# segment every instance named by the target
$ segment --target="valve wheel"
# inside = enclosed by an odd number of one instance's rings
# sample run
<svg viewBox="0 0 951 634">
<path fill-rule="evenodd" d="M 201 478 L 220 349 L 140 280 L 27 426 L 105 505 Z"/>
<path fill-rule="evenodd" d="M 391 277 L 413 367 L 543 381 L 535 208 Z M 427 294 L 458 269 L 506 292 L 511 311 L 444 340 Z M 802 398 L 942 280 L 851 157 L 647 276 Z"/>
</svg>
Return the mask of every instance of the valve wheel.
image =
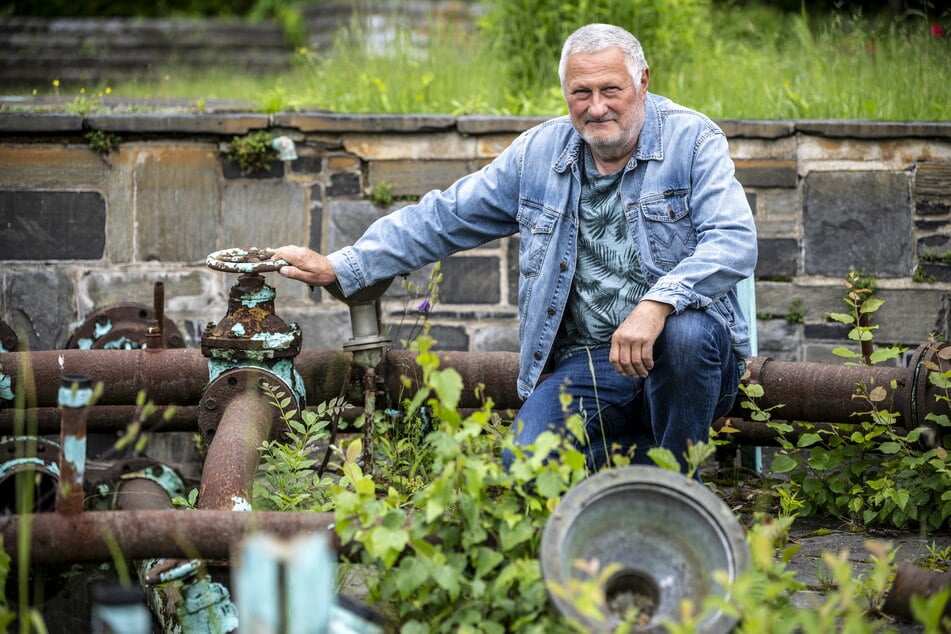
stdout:
<svg viewBox="0 0 951 634">
<path fill-rule="evenodd" d="M 251 247 L 249 248 L 234 248 L 218 251 L 211 254 L 206 258 L 206 265 L 214 270 L 232 273 L 260 273 L 277 271 L 282 267 L 290 264 L 284 259 L 274 260 L 270 259 L 276 249 Z"/>
</svg>

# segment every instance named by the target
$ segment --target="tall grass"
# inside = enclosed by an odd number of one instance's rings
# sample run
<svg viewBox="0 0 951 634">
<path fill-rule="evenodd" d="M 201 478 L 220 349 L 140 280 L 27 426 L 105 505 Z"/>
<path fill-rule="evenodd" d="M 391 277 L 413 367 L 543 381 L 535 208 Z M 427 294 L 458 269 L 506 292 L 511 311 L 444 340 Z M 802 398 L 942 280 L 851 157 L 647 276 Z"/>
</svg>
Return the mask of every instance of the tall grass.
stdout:
<svg viewBox="0 0 951 634">
<path fill-rule="evenodd" d="M 754 5 L 742 8 L 717 8 L 713 14 L 713 36 L 692 46 L 688 37 L 660 51 L 646 51 L 652 70 L 651 90 L 717 118 L 768 119 L 859 119 L 909 121 L 951 121 L 951 37 L 933 37 L 926 20 L 912 16 L 899 25 L 853 16 L 831 16 L 821 19 L 783 13 Z M 195 77 L 174 70 L 160 80 L 115 86 L 113 92 L 117 96 L 204 99 L 241 99 L 258 111 L 319 110 L 352 113 L 411 113 L 555 115 L 565 112 L 558 85 L 543 85 L 518 89 L 505 80 L 508 60 L 494 57 L 492 45 L 477 30 L 432 24 L 423 44 L 414 32 L 405 29 L 381 44 L 377 35 L 354 27 L 340 34 L 331 53 L 299 52 L 299 65 L 281 77 L 260 78 L 206 74 Z M 555 67 L 557 59 L 537 61 Z"/>
</svg>

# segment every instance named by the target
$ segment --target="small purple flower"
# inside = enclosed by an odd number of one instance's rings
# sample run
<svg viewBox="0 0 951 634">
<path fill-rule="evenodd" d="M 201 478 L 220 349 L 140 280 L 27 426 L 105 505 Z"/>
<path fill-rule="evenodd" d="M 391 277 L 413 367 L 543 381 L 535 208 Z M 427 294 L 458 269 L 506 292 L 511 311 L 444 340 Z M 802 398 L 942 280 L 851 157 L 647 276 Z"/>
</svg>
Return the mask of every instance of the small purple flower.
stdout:
<svg viewBox="0 0 951 634">
<path fill-rule="evenodd" d="M 428 314 L 431 307 L 429 300 L 429 298 L 425 298 L 419 305 L 417 308 L 417 311 L 423 314 Z"/>
</svg>

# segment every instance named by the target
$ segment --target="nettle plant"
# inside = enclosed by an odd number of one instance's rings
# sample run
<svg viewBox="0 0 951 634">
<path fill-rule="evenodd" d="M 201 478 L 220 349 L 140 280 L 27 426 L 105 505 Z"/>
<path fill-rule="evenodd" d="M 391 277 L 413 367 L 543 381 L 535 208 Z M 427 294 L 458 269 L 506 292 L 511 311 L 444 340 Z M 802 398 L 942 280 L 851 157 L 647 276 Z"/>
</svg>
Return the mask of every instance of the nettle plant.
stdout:
<svg viewBox="0 0 951 634">
<path fill-rule="evenodd" d="M 862 527 L 886 525 L 901 529 L 915 527 L 931 532 L 945 525 L 951 513 L 951 460 L 948 452 L 951 436 L 946 437 L 936 446 L 926 447 L 934 435 L 931 429 L 918 428 L 907 432 L 894 426 L 899 414 L 888 407 L 896 385 L 857 385 L 851 397 L 867 405 L 854 424 L 828 427 L 799 423 L 801 434 L 793 441 L 786 436 L 795 429 L 791 424 L 772 420 L 773 412 L 759 408 L 755 399 L 763 395 L 762 385 L 749 384 L 740 387 L 747 399 L 741 405 L 751 411 L 751 417 L 778 431 L 781 450 L 772 460 L 771 471 L 775 474 L 788 474 L 788 479 L 776 488 L 784 511 L 803 515 L 828 514 Z M 869 365 L 895 359 L 905 350 L 898 346 L 872 348 L 873 333 L 877 326 L 870 324 L 870 316 L 883 305 L 883 300 L 873 297 L 874 285 L 853 272 L 846 280 L 848 313 L 830 313 L 828 317 L 851 326 L 848 339 L 859 343 L 859 351 L 844 347 L 833 350 L 839 356 Z M 940 349 L 929 366 L 929 380 L 937 389 L 937 400 L 948 403 L 951 392 L 951 364 L 944 368 L 937 364 L 951 358 L 951 351 Z M 926 418 L 939 429 L 951 426 L 946 415 L 929 414 Z"/>
</svg>

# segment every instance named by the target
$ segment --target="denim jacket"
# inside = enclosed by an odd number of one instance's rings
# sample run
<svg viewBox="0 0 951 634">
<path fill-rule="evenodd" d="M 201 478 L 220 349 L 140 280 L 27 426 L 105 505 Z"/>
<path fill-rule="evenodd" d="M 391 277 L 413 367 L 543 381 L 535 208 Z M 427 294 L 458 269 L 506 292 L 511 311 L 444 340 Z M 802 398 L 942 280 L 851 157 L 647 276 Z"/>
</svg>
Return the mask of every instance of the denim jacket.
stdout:
<svg viewBox="0 0 951 634">
<path fill-rule="evenodd" d="M 490 164 L 441 191 L 430 192 L 416 204 L 401 208 L 373 223 L 355 244 L 328 255 L 344 294 L 348 294 L 386 278 L 406 273 L 456 253 L 517 232 L 520 236 L 519 265 L 520 369 L 517 388 L 522 399 L 530 394 L 550 360 L 572 283 L 575 266 L 583 142 L 566 117 L 559 117 L 524 132 Z M 637 243 L 649 290 L 643 298 L 668 303 L 677 313 L 689 308 L 707 310 L 729 329 L 735 354 L 741 361 L 750 355 L 749 331 L 737 301 L 736 283 L 752 274 L 757 256 L 756 234 L 752 214 L 742 187 L 735 177 L 724 133 L 706 117 L 649 92 L 645 104 L 645 120 L 636 151 L 624 169 L 621 204 Z"/>
</svg>

